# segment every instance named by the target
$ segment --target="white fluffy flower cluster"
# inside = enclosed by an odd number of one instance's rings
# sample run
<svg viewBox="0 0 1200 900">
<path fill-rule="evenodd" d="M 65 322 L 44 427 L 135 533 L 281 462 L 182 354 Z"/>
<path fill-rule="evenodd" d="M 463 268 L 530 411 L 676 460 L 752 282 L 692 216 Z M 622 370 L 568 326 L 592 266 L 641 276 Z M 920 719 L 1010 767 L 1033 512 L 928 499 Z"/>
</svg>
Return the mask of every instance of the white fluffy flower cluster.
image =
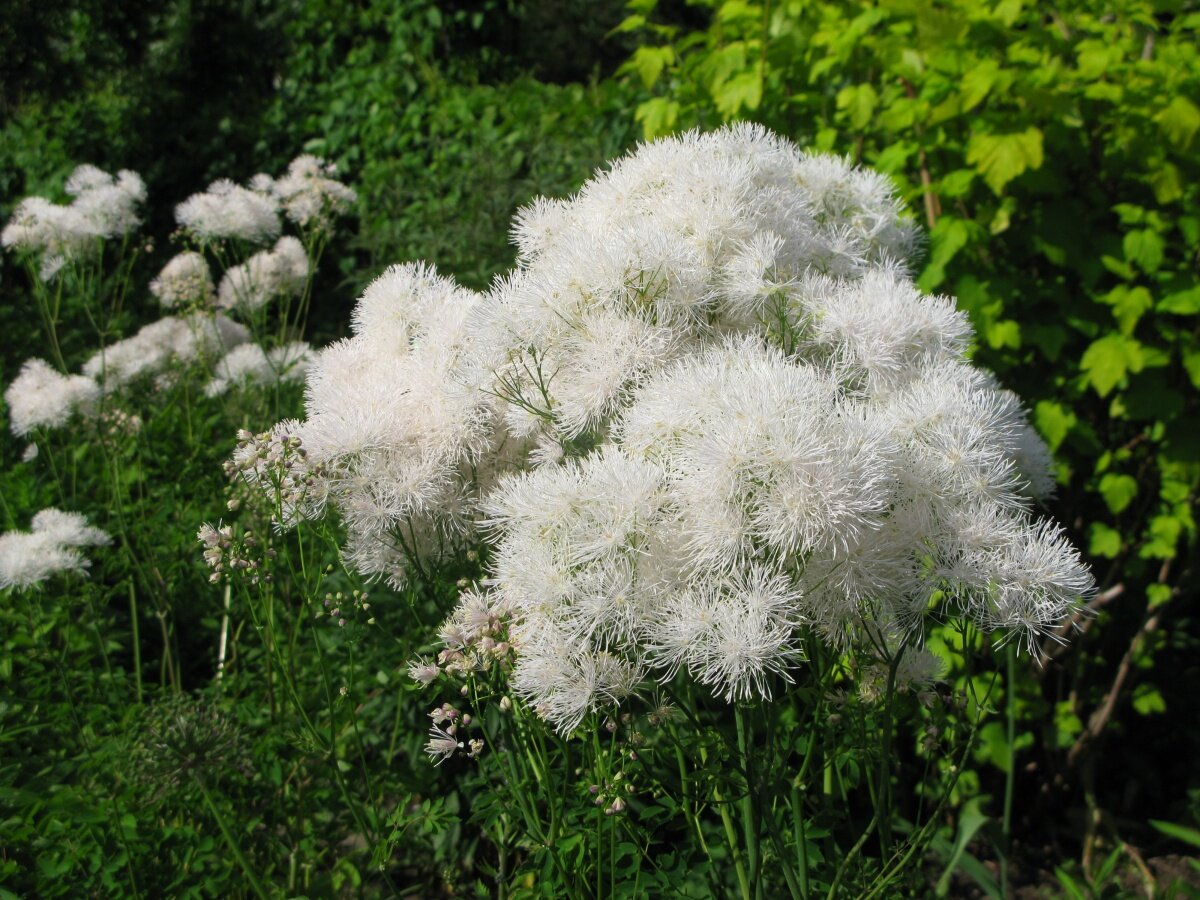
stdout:
<svg viewBox="0 0 1200 900">
<path fill-rule="evenodd" d="M 11 430 L 18 437 L 26 436 L 38 428 L 59 428 L 66 424 L 76 412 L 87 412 L 94 408 L 102 392 L 93 379 L 80 375 L 64 375 L 42 359 L 31 358 L 25 361 L 17 377 L 9 386 L 4 395 L 9 412 Z"/>
<path fill-rule="evenodd" d="M 178 316 L 165 316 L 145 326 L 132 336 L 118 341 L 93 354 L 82 367 L 83 374 L 94 379 L 107 391 L 116 390 L 142 377 L 161 375 L 174 364 L 189 364 L 203 358 L 215 358 L 250 340 L 250 332 L 242 325 L 220 314 L 212 315 L 200 311 Z"/>
<path fill-rule="evenodd" d="M 211 397 L 223 394 L 232 389 L 303 381 L 312 357 L 312 350 L 307 342 L 297 341 L 266 350 L 258 343 L 243 343 L 230 350 L 216 364 L 213 377 L 205 387 L 205 394 Z"/>
<path fill-rule="evenodd" d="M 29 358 L 3 395 L 9 410 L 10 427 L 15 436 L 24 436 L 39 428 L 62 428 L 78 413 L 88 417 L 98 409 L 100 398 L 145 378 L 158 378 L 160 386 L 171 381 L 174 366 L 220 360 L 211 394 L 222 393 L 232 382 L 271 383 L 276 379 L 299 380 L 307 360 L 308 344 L 291 344 L 265 353 L 257 346 L 230 361 L 229 356 L 251 340 L 248 328 L 219 313 L 191 312 L 183 315 L 163 317 L 147 325 L 132 336 L 115 342 L 94 353 L 82 366 L 82 374 L 66 376 L 42 359 Z M 261 365 L 248 361 L 256 352 L 265 358 Z"/>
<path fill-rule="evenodd" d="M 240 186 L 228 179 L 220 179 L 210 184 L 206 192 L 194 194 L 176 207 L 175 214 L 177 223 L 202 244 L 227 239 L 236 239 L 258 244 L 274 240 L 279 236 L 282 227 L 276 198 L 267 190 L 255 189 L 265 186 L 257 183 L 248 188 Z"/>
<path fill-rule="evenodd" d="M 297 296 L 302 293 L 309 274 L 309 262 L 304 247 L 296 237 L 284 236 L 279 239 L 271 250 L 260 251 L 249 258 L 245 263 L 231 267 L 225 274 L 219 288 L 217 304 L 220 308 L 250 314 L 265 307 L 272 299 L 286 295 Z"/>
<path fill-rule="evenodd" d="M 337 166 L 312 155 L 306 154 L 298 157 L 290 163 L 286 174 L 272 183 L 272 191 L 280 203 L 287 217 L 302 228 L 310 226 L 328 227 L 336 217 L 346 213 L 357 199 L 356 193 L 336 179 Z"/>
<path fill-rule="evenodd" d="M 208 262 L 201 253 L 193 251 L 184 251 L 173 257 L 149 285 L 150 291 L 164 308 L 173 309 L 179 307 L 209 308 L 215 304 L 216 292 Z"/>
<path fill-rule="evenodd" d="M 137 173 L 123 169 L 115 177 L 91 165 L 80 165 L 67 180 L 65 190 L 73 199 L 69 205 L 59 205 L 41 197 L 29 197 L 20 202 L 0 236 L 3 247 L 40 254 L 40 273 L 43 280 L 51 281 L 66 264 L 96 251 L 102 240 L 127 234 L 140 224 L 137 208 L 146 198 L 145 184 Z"/>
<path fill-rule="evenodd" d="M 451 549 L 464 526 L 466 486 L 495 469 L 498 455 L 490 453 L 490 397 L 460 382 L 456 374 L 465 348 L 465 321 L 481 298 L 420 265 L 394 266 L 369 286 L 354 312 L 353 336 L 323 349 L 311 363 L 307 374 L 306 421 L 280 423 L 273 431 L 301 438 L 309 465 L 324 472 L 302 509 L 288 511 L 290 516 L 317 515 L 330 503 L 338 509 L 349 531 L 347 555 L 361 572 L 403 580 L 404 559 Z"/>
<path fill-rule="evenodd" d="M 358 197 L 353 190 L 336 179 L 337 167 L 315 156 L 305 154 L 292 160 L 285 175 L 277 179 L 261 173 L 253 177 L 246 188 L 225 179 L 213 183 L 205 193 L 194 195 L 176 207 L 176 219 L 180 226 L 202 243 L 231 238 L 259 244 L 275 240 L 281 232 L 280 211 L 303 229 L 327 230 L 335 218 L 346 213 Z"/>
<path fill-rule="evenodd" d="M 914 225 L 899 216 L 900 206 L 886 178 L 833 157 L 809 155 L 758 127 L 737 127 L 655 142 L 618 161 L 566 201 L 541 200 L 519 213 L 513 234 L 520 253 L 516 271 L 493 291 L 471 331 L 480 349 L 476 363 L 496 377 L 498 391 L 509 401 L 505 413 L 509 428 L 516 434 L 540 433 L 561 442 L 600 427 L 627 400 L 632 387 L 667 361 L 724 335 L 767 326 L 778 316 L 776 307 L 801 278 L 816 273 L 850 278 L 876 267 L 900 270 L 917 240 Z"/>
<path fill-rule="evenodd" d="M 88 525 L 86 518 L 81 514 L 47 508 L 33 516 L 30 532 L 14 531 L 0 535 L 0 589 L 16 588 L 24 589 L 43 581 L 56 572 L 83 573 L 90 564 L 80 551 L 81 547 L 107 545 L 111 538 L 100 529 Z"/>
<path fill-rule="evenodd" d="M 613 705 L 646 683 L 684 672 L 728 701 L 767 696 L 803 657 L 803 640 L 815 635 L 840 648 L 918 640 L 924 617 L 957 615 L 1029 643 L 1071 614 L 1092 589 L 1092 577 L 1058 527 L 1032 519 L 1029 499 L 1052 488 L 1048 451 L 1028 425 L 1020 401 L 966 361 L 970 325 L 949 299 L 921 295 L 904 267 L 917 239 L 886 180 L 835 158 L 809 155 L 754 125 L 657 141 L 618 161 L 566 201 L 539 201 L 517 217 L 518 267 L 484 295 L 470 294 L 419 266 L 395 267 L 369 288 L 354 314 L 355 337 L 319 354 L 309 374 L 307 421 L 282 423 L 323 467 L 311 502 L 295 514 L 318 515 L 329 500 L 351 533 L 348 557 L 363 572 L 401 580 L 462 530 L 494 547 L 484 596 L 469 591 L 451 622 L 465 621 L 471 606 L 509 610 L 514 688 L 560 729 L 570 731 L 592 710 Z"/>
</svg>

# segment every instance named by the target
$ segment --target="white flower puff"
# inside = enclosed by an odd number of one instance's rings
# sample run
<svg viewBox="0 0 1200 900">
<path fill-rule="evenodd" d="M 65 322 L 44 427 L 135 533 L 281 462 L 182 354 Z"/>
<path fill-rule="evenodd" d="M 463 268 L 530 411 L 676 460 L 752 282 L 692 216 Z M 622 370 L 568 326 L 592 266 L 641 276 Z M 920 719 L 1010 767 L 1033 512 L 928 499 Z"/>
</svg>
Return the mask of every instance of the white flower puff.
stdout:
<svg viewBox="0 0 1200 900">
<path fill-rule="evenodd" d="M 456 643 L 474 608 L 504 609 L 515 657 L 512 688 L 558 729 L 569 733 L 590 713 L 684 673 L 728 702 L 767 697 L 803 663 L 806 641 L 822 640 L 836 647 L 917 639 L 928 616 L 958 616 L 1031 645 L 1079 609 L 1094 588 L 1092 576 L 1057 526 L 1033 518 L 1031 500 L 1052 490 L 1051 458 L 1017 398 L 969 362 L 970 323 L 949 298 L 922 295 L 908 274 L 918 235 L 886 178 L 835 157 L 810 154 L 757 126 L 741 125 L 647 143 L 596 175 L 569 199 L 536 201 L 516 216 L 517 266 L 483 295 L 464 290 L 421 264 L 393 267 L 367 289 L 354 314 L 354 336 L 318 354 L 307 374 L 307 419 L 278 427 L 303 439 L 313 484 L 307 516 L 335 508 L 349 531 L 348 559 L 363 572 L 396 581 L 465 547 L 491 544 L 489 577 L 467 594 L 443 631 Z"/>
</svg>

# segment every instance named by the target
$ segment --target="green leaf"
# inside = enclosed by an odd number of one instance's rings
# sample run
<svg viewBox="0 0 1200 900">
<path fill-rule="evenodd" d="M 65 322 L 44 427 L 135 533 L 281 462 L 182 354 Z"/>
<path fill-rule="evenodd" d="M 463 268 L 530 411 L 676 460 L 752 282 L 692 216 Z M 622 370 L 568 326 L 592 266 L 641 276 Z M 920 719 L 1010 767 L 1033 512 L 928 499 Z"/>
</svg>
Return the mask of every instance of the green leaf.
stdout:
<svg viewBox="0 0 1200 900">
<path fill-rule="evenodd" d="M 1006 184 L 1026 171 L 1039 169 L 1043 162 L 1043 134 L 1038 128 L 1030 127 L 1024 131 L 1010 134 L 977 134 L 972 136 L 968 144 L 966 160 L 979 170 L 995 194 L 999 195 Z"/>
<path fill-rule="evenodd" d="M 675 60 L 674 51 L 671 46 L 642 46 L 637 49 L 631 59 L 622 66 L 622 71 L 633 71 L 637 73 L 646 87 L 650 87 L 658 79 L 665 67 L 672 64 Z"/>
<path fill-rule="evenodd" d="M 627 17 L 618 25 L 613 29 L 613 33 L 621 33 L 635 31 L 645 26 L 647 20 L 645 15 L 639 14 L 632 14 Z"/>
<path fill-rule="evenodd" d="M 1080 42 L 1076 49 L 1076 55 L 1078 71 L 1083 80 L 1090 81 L 1101 79 L 1108 69 L 1120 61 L 1121 53 L 1121 48 L 1100 40 L 1086 40 Z"/>
<path fill-rule="evenodd" d="M 1006 347 L 1013 349 L 1021 349 L 1021 332 L 1019 323 L 1011 318 L 988 323 L 985 329 L 985 335 L 988 345 L 994 349 L 1000 349 Z"/>
<path fill-rule="evenodd" d="M 1122 334 L 1128 335 L 1132 333 L 1143 314 L 1154 307 L 1153 298 L 1145 287 L 1131 287 L 1120 284 L 1101 299 L 1113 307 L 1113 315 Z"/>
<path fill-rule="evenodd" d="M 760 20 L 762 12 L 756 5 L 752 5 L 744 0 L 726 0 L 718 10 L 716 16 L 717 20 L 723 23 L 733 22 L 741 19 Z"/>
<path fill-rule="evenodd" d="M 962 78 L 960 84 L 962 92 L 961 97 L 961 112 L 967 112 L 981 103 L 996 83 L 1001 71 L 998 63 L 993 59 L 986 59 L 965 73 Z"/>
<path fill-rule="evenodd" d="M 1200 313 L 1200 284 L 1187 290 L 1174 292 L 1163 297 L 1157 304 L 1157 311 L 1182 315 L 1192 315 Z"/>
<path fill-rule="evenodd" d="M 945 897 L 949 895 L 951 880 L 955 872 L 960 866 L 967 847 L 981 828 L 991 821 L 990 817 L 984 814 L 980 808 L 985 797 L 976 796 L 967 801 L 963 806 L 959 816 L 957 836 L 954 844 L 949 853 L 946 865 L 936 885 L 936 896 Z M 989 874 L 988 879 L 992 884 L 981 884 L 988 897 L 999 899 L 1001 894 Z"/>
<path fill-rule="evenodd" d="M 945 267 L 969 240 L 970 232 L 968 225 L 964 220 L 951 216 L 942 216 L 930 234 L 930 257 L 925 269 L 918 280 L 918 284 L 923 291 L 930 292 L 945 280 Z"/>
<path fill-rule="evenodd" d="M 1077 416 L 1055 401 L 1044 400 L 1038 402 L 1034 408 L 1033 419 L 1038 430 L 1045 439 L 1049 448 L 1052 452 L 1058 449 L 1071 429 L 1077 423 Z"/>
<path fill-rule="evenodd" d="M 1183 522 L 1176 517 L 1166 514 L 1156 515 L 1151 521 L 1148 530 L 1148 539 L 1139 552 L 1140 558 L 1165 559 L 1172 559 L 1176 556 L 1178 543 L 1183 530 Z"/>
<path fill-rule="evenodd" d="M 947 174 L 941 179 L 938 193 L 946 197 L 953 198 L 963 197 L 969 190 L 971 185 L 977 174 L 974 169 L 958 169 Z"/>
<path fill-rule="evenodd" d="M 1167 603 L 1171 599 L 1172 593 L 1171 587 L 1166 584 L 1156 583 L 1148 586 L 1146 590 L 1148 601 L 1147 609 L 1151 611 L 1156 609 Z"/>
<path fill-rule="evenodd" d="M 1157 270 L 1162 263 L 1164 251 L 1164 244 L 1162 239 L 1155 231 L 1148 229 L 1140 229 L 1127 232 L 1123 240 L 1124 255 L 1127 260 L 1137 263 L 1144 271 L 1151 273 Z"/>
<path fill-rule="evenodd" d="M 878 96 L 873 86 L 869 84 L 844 87 L 837 95 L 837 108 L 845 112 L 852 128 L 862 131 L 870 121 L 878 100 Z"/>
<path fill-rule="evenodd" d="M 1134 689 L 1132 700 L 1132 704 L 1135 711 L 1142 715 L 1149 715 L 1166 711 L 1167 707 L 1164 699 L 1158 689 L 1146 683 L 1141 683 Z"/>
<path fill-rule="evenodd" d="M 1098 488 L 1112 514 L 1118 514 L 1127 508 L 1137 494 L 1138 488 L 1136 480 L 1127 475 L 1107 473 L 1100 480 Z"/>
<path fill-rule="evenodd" d="M 1149 181 L 1157 202 L 1165 205 L 1183 197 L 1184 193 L 1182 179 L 1178 168 L 1170 162 L 1162 161 L 1150 167 Z"/>
<path fill-rule="evenodd" d="M 1107 254 L 1102 254 L 1100 258 L 1102 265 L 1109 271 L 1126 281 L 1132 281 L 1136 279 L 1137 275 L 1135 270 L 1125 261 Z"/>
<path fill-rule="evenodd" d="M 906 166 L 907 162 L 918 150 L 917 143 L 901 141 L 893 144 L 884 150 L 874 159 L 873 167 L 880 171 L 890 173 L 900 171 Z"/>
<path fill-rule="evenodd" d="M 1122 543 L 1120 533 L 1114 529 L 1102 523 L 1093 522 L 1089 530 L 1089 555 L 1110 559 L 1117 557 L 1120 552 Z"/>
<path fill-rule="evenodd" d="M 1108 334 L 1093 342 L 1083 354 L 1080 365 L 1089 382 L 1101 397 L 1107 396 L 1116 385 L 1130 372 L 1140 371 L 1144 363 L 1144 359 L 1139 342 L 1132 338 L 1116 334 Z"/>
<path fill-rule="evenodd" d="M 1160 111 L 1155 118 L 1167 140 L 1180 150 L 1187 150 L 1194 135 L 1200 127 L 1200 110 L 1184 96 L 1176 95 L 1170 104 Z"/>
<path fill-rule="evenodd" d="M 1185 368 L 1194 387 L 1200 389 L 1200 349 L 1185 351 L 1182 356 L 1182 361 Z"/>
<path fill-rule="evenodd" d="M 1200 849 L 1200 831 L 1189 827 L 1163 821 L 1150 819 L 1149 823 L 1156 829 L 1165 835 Z"/>
<path fill-rule="evenodd" d="M 736 75 L 712 90 L 712 96 L 719 112 L 727 119 L 736 115 L 743 107 L 750 110 L 756 110 L 760 104 L 762 96 L 762 83 L 758 69 Z"/>
<path fill-rule="evenodd" d="M 669 133 L 674 127 L 680 110 L 680 103 L 663 97 L 656 97 L 639 104 L 634 118 L 642 124 L 644 134 L 647 140 Z"/>
</svg>

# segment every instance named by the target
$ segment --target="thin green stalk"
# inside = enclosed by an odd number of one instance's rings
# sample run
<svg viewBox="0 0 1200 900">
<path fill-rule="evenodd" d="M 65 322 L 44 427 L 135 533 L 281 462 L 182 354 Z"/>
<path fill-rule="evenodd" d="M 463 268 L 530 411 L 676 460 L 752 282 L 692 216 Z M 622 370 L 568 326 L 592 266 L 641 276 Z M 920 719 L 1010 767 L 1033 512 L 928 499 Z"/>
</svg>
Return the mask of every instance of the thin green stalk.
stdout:
<svg viewBox="0 0 1200 900">
<path fill-rule="evenodd" d="M 1012 846 L 1012 816 L 1015 781 L 1015 739 L 1016 735 L 1015 670 L 1015 645 L 1010 641 L 1006 648 L 1006 695 L 1007 743 L 1008 765 L 1006 773 L 1002 820 L 1002 831 L 1003 851 L 1000 856 L 1000 888 L 1002 897 L 1008 897 L 1009 860 Z"/>
<path fill-rule="evenodd" d="M 242 870 L 255 894 L 263 900 L 267 900 L 267 894 L 229 830 L 224 818 L 201 779 L 197 775 L 194 779 L 206 804 L 213 815 L 230 850 Z"/>
<path fill-rule="evenodd" d="M 803 799 L 799 789 L 794 783 L 791 789 L 791 809 L 793 817 L 793 828 L 794 838 L 797 848 L 799 875 L 799 893 L 802 898 L 807 898 L 809 890 L 808 860 L 806 831 L 803 814 Z"/>
<path fill-rule="evenodd" d="M 739 802 L 741 814 L 743 835 L 746 844 L 748 877 L 756 896 L 761 896 L 760 851 L 756 793 L 750 748 L 750 740 L 749 727 L 742 706 L 735 704 L 735 719 L 740 760 L 746 783 L 746 790 Z"/>
<path fill-rule="evenodd" d="M 735 871 L 743 900 L 751 900 L 751 890 L 742 856 L 741 846 L 736 836 L 736 831 L 726 802 L 722 798 L 719 788 L 714 786 L 713 797 L 722 820 L 726 840 L 734 860 Z"/>
<path fill-rule="evenodd" d="M 143 688 L 140 647 L 140 637 L 138 608 L 136 592 L 136 586 L 132 577 L 128 583 L 129 593 L 130 615 L 132 634 L 132 645 L 137 701 L 140 706 L 143 702 Z"/>
<path fill-rule="evenodd" d="M 893 735 L 895 688 L 896 674 L 905 649 L 902 645 L 897 652 L 889 665 L 884 716 L 882 742 L 878 771 L 878 788 L 876 801 L 881 849 L 881 859 L 885 859 L 889 856 L 892 836 L 891 825 L 891 749 Z"/>
<path fill-rule="evenodd" d="M 835 900 L 839 888 L 843 879 L 851 864 L 856 858 L 875 828 L 880 817 L 880 807 L 875 805 L 872 818 L 856 842 L 840 864 L 834 880 L 827 895 L 827 900 Z"/>
<path fill-rule="evenodd" d="M 774 811 L 768 817 L 768 833 L 774 846 L 785 881 L 788 887 L 789 893 L 793 900 L 800 900 L 803 896 L 796 874 L 787 858 L 786 848 L 778 831 L 773 825 Z"/>
<path fill-rule="evenodd" d="M 693 808 L 693 801 L 690 792 L 686 763 L 681 744 L 675 742 L 674 750 L 680 775 L 681 787 L 680 803 L 689 826 L 695 833 L 706 856 L 710 856 L 698 818 Z"/>
<path fill-rule="evenodd" d="M 863 900 L 870 900 L 886 888 L 894 874 L 904 870 L 915 853 L 925 846 L 927 834 L 933 830 L 939 820 L 939 815 L 950 799 L 962 773 L 967 770 L 967 760 L 974 747 L 975 740 L 983 717 L 982 702 L 976 704 L 976 715 L 957 762 L 952 768 L 952 775 L 936 805 L 924 823 L 907 842 L 903 853 L 899 852 L 883 866 L 863 896 Z M 994 686 L 994 680 L 985 698 L 989 697 Z"/>
</svg>

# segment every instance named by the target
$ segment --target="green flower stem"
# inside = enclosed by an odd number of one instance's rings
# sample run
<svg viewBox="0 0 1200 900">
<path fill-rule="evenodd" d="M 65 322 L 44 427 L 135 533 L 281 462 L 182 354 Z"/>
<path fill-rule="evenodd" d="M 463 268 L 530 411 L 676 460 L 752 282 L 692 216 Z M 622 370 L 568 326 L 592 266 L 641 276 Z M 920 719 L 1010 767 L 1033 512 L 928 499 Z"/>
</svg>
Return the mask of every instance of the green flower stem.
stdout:
<svg viewBox="0 0 1200 900">
<path fill-rule="evenodd" d="M 746 790 L 739 802 L 741 814 L 743 835 L 747 852 L 747 865 L 749 881 L 756 897 L 761 897 L 762 889 L 761 880 L 758 812 L 756 800 L 756 790 L 750 748 L 750 729 L 742 705 L 734 705 L 738 748 L 742 770 L 745 776 Z"/>
<path fill-rule="evenodd" d="M 1016 705 L 1015 700 L 1015 645 L 1010 641 L 1006 648 L 1006 685 L 1005 700 L 1007 727 L 1006 744 L 1008 759 L 1002 817 L 1002 834 L 1003 848 L 1000 857 L 1000 888 L 1002 896 L 1008 897 L 1009 859 L 1012 847 L 1012 818 L 1015 778 Z"/>
<path fill-rule="evenodd" d="M 892 839 L 891 780 L 891 763 L 894 716 L 895 687 L 897 670 L 904 653 L 905 647 L 901 646 L 891 661 L 888 671 L 881 750 L 878 772 L 878 786 L 876 804 L 882 860 L 888 858 Z"/>
<path fill-rule="evenodd" d="M 262 900 L 266 900 L 268 895 L 252 869 L 230 831 L 223 816 L 215 803 L 203 781 L 197 776 L 195 781 L 206 804 L 216 820 L 222 834 L 231 852 L 242 870 L 255 894 Z"/>
<path fill-rule="evenodd" d="M 734 825 L 728 808 L 729 804 L 724 800 L 718 787 L 714 786 L 713 791 L 713 800 L 717 807 L 722 820 L 726 840 L 734 860 L 735 871 L 743 900 L 751 900 L 752 895 L 742 856 L 741 844 L 737 839 Z"/>
</svg>

